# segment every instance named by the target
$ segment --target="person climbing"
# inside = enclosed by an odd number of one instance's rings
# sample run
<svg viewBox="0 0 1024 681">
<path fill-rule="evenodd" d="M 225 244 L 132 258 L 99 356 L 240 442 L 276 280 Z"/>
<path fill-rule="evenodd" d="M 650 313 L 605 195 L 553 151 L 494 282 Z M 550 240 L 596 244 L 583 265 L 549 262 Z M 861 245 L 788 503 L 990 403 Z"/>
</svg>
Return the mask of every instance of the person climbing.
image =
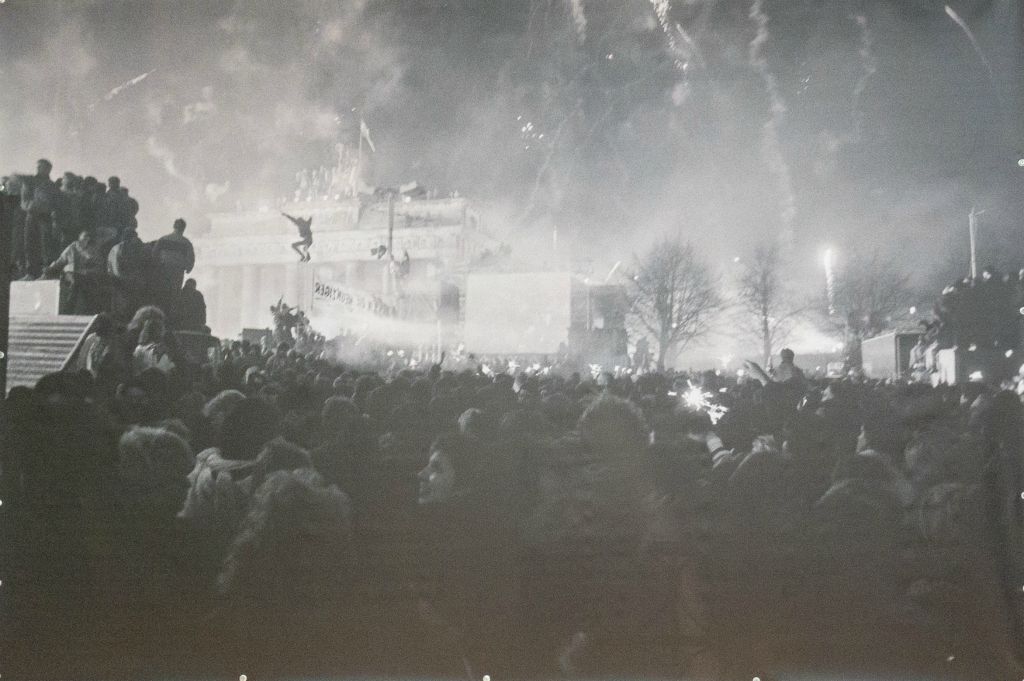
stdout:
<svg viewBox="0 0 1024 681">
<path fill-rule="evenodd" d="M 281 214 L 293 223 L 298 229 L 301 239 L 291 244 L 292 249 L 296 251 L 300 257 L 300 262 L 306 262 L 310 261 L 311 257 L 309 253 L 309 248 L 313 242 L 312 231 L 311 229 L 312 217 L 304 218 L 298 218 L 282 212 Z"/>
</svg>

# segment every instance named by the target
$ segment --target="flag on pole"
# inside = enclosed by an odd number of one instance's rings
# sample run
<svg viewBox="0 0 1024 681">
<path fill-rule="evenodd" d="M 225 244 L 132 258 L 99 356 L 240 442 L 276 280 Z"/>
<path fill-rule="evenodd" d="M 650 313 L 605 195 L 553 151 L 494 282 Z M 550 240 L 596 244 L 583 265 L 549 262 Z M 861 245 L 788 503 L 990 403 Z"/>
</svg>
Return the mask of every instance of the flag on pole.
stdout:
<svg viewBox="0 0 1024 681">
<path fill-rule="evenodd" d="M 360 118 L 360 134 L 361 138 L 365 140 L 372 151 L 375 153 L 375 146 L 370 136 L 370 132 L 364 120 Z"/>
</svg>

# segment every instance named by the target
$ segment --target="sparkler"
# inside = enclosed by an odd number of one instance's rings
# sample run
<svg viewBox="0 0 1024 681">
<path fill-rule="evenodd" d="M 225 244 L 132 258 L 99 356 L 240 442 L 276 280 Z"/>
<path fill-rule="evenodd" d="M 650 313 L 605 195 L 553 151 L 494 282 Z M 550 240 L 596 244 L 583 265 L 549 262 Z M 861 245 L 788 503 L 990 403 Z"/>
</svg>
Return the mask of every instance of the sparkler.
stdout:
<svg viewBox="0 0 1024 681">
<path fill-rule="evenodd" d="M 716 424 L 729 410 L 725 407 L 710 401 L 714 396 L 712 393 L 704 392 L 700 386 L 696 386 L 688 381 L 689 387 L 682 396 L 682 400 L 687 407 L 696 411 L 703 411 L 708 414 L 712 424 Z"/>
</svg>

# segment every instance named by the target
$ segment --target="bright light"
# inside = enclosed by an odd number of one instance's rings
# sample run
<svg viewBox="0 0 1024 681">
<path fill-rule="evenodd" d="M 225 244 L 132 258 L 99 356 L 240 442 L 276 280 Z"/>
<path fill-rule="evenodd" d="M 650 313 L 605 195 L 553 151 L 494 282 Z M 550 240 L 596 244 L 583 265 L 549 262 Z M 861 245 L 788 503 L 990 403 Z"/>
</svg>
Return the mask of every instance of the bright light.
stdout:
<svg viewBox="0 0 1024 681">
<path fill-rule="evenodd" d="M 834 253 L 833 248 L 829 247 L 825 249 L 823 259 L 823 263 L 826 270 L 831 270 L 834 263 Z"/>
<path fill-rule="evenodd" d="M 1020 167 L 1024 168 L 1024 158 L 1020 158 L 1019 160 L 1018 158 L 1017 165 Z"/>
<path fill-rule="evenodd" d="M 969 380 L 974 381 L 983 381 L 983 373 L 980 371 L 974 371 L 969 376 Z"/>
<path fill-rule="evenodd" d="M 969 352 L 973 352 L 977 350 L 977 345 L 972 343 L 972 344 L 969 345 L 968 350 Z"/>
<path fill-rule="evenodd" d="M 1005 357 L 1010 358 L 1014 353 L 1012 349 L 1009 349 L 1004 353 Z"/>
<path fill-rule="evenodd" d="M 687 406 L 693 409 L 698 410 L 705 406 L 705 399 L 703 393 L 700 388 L 691 384 L 688 390 L 684 393 L 683 398 Z"/>
<path fill-rule="evenodd" d="M 689 383 L 689 387 L 682 397 L 685 404 L 690 408 L 696 411 L 703 411 L 708 414 L 712 424 L 716 424 L 728 410 L 727 408 L 711 402 L 713 394 L 703 392 L 700 387 Z"/>
<path fill-rule="evenodd" d="M 738 256 L 737 256 L 733 258 L 733 262 L 735 263 L 739 263 L 741 260 L 742 259 Z"/>
<path fill-rule="evenodd" d="M 916 306 L 912 306 L 909 308 L 909 312 L 911 315 L 916 314 L 917 310 Z"/>
</svg>

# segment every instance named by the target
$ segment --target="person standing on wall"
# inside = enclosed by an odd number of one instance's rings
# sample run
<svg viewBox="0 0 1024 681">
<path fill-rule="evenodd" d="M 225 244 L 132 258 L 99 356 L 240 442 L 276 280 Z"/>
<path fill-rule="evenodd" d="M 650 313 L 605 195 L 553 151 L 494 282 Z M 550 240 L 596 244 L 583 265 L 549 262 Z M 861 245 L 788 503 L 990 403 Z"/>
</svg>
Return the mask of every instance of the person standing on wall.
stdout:
<svg viewBox="0 0 1024 681">
<path fill-rule="evenodd" d="M 184 234 L 186 223 L 184 219 L 178 217 L 173 224 L 173 231 L 157 240 L 153 245 L 153 259 L 160 269 L 157 296 L 157 303 L 168 315 L 174 307 L 182 287 L 185 274 L 191 272 L 195 264 L 194 248 L 191 242 Z"/>
</svg>

